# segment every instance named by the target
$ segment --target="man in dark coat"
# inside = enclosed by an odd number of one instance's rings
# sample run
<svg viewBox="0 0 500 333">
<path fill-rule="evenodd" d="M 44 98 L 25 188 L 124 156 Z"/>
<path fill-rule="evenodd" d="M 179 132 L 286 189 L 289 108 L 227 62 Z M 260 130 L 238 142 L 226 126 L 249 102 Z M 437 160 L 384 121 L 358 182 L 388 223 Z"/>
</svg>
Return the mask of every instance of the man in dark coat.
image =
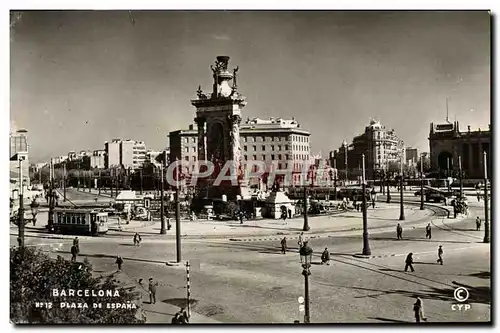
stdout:
<svg viewBox="0 0 500 333">
<path fill-rule="evenodd" d="M 73 245 L 77 248 L 76 249 L 77 252 L 75 253 L 79 254 L 80 250 L 79 249 L 79 241 L 78 237 L 75 237 L 73 241 Z"/>
<path fill-rule="evenodd" d="M 118 270 L 121 271 L 121 269 L 123 262 L 123 258 L 122 260 L 121 256 L 118 255 L 116 260 L 115 262 L 118 266 Z"/>
<path fill-rule="evenodd" d="M 71 248 L 71 252 L 72 256 L 71 261 L 75 262 L 77 257 L 78 252 L 76 247 L 74 244 Z"/>
<path fill-rule="evenodd" d="M 441 264 L 442 266 L 443 264 L 443 258 L 442 260 L 443 250 L 441 244 L 438 249 L 438 258 L 437 262 Z"/>
<path fill-rule="evenodd" d="M 476 219 L 476 231 L 480 231 L 481 225 L 481 218 L 480 220 L 479 215 Z"/>
<path fill-rule="evenodd" d="M 281 252 L 284 254 L 286 254 L 287 245 L 286 242 L 286 237 L 284 237 L 281 241 Z"/>
<path fill-rule="evenodd" d="M 156 285 L 153 280 L 153 278 L 149 278 L 149 286 L 148 288 L 150 296 L 150 304 L 155 304 L 156 302 Z"/>
<path fill-rule="evenodd" d="M 428 225 L 426 227 L 426 238 L 431 239 L 431 226 L 429 222 Z"/>
<path fill-rule="evenodd" d="M 409 253 L 406 258 L 405 263 L 406 264 L 405 267 L 404 271 L 406 272 L 408 269 L 409 267 L 413 273 L 414 271 L 414 269 L 412 265 L 413 263 L 413 257 L 412 259 L 413 253 Z"/>
<path fill-rule="evenodd" d="M 321 264 L 327 263 L 325 264 L 329 265 L 330 256 L 329 252 L 327 248 L 326 247 L 322 254 L 321 259 L 322 260 Z"/>
<path fill-rule="evenodd" d="M 424 316 L 423 305 L 421 298 L 417 297 L 417 299 L 413 307 L 416 322 L 418 323 L 422 320 L 426 321 L 427 320 Z"/>
<path fill-rule="evenodd" d="M 402 239 L 402 234 L 403 230 L 401 225 L 398 222 L 397 229 L 397 237 L 398 241 L 400 239 Z"/>
<path fill-rule="evenodd" d="M 292 210 L 290 209 L 288 209 L 288 218 L 291 219 L 292 217 Z"/>
<path fill-rule="evenodd" d="M 186 312 L 184 308 L 180 308 L 182 309 L 178 312 L 179 314 L 179 324 L 188 324 L 188 318 Z"/>
</svg>

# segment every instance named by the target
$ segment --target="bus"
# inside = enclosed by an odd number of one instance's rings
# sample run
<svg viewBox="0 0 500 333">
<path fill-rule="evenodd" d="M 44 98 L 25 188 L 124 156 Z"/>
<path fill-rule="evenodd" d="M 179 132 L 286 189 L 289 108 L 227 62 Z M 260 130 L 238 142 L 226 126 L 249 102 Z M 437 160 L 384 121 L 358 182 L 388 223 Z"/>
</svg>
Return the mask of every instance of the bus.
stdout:
<svg viewBox="0 0 500 333">
<path fill-rule="evenodd" d="M 54 232 L 64 234 L 78 234 L 96 236 L 108 233 L 108 213 L 90 209 L 54 209 Z"/>
</svg>

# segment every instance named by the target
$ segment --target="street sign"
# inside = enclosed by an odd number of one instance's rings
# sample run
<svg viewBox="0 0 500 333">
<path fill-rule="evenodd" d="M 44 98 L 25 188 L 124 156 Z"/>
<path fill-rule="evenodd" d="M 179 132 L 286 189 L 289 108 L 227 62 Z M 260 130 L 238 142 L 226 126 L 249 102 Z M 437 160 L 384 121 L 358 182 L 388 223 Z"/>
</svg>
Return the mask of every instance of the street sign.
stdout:
<svg viewBox="0 0 500 333">
<path fill-rule="evenodd" d="M 301 304 L 299 306 L 299 311 L 301 312 L 305 311 L 305 305 Z"/>
<path fill-rule="evenodd" d="M 301 304 L 304 303 L 304 297 L 303 296 L 299 296 L 298 298 L 298 302 Z"/>
</svg>

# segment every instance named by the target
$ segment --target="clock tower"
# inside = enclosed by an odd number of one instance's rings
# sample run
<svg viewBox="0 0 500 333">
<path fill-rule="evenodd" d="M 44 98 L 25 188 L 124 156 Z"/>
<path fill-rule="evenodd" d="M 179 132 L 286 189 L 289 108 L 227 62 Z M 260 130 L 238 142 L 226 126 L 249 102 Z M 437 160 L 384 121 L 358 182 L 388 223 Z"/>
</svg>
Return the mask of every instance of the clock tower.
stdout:
<svg viewBox="0 0 500 333">
<path fill-rule="evenodd" d="M 228 161 L 232 161 L 234 170 L 242 170 L 241 161 L 241 156 L 240 135 L 239 130 L 241 119 L 241 110 L 246 104 L 246 98 L 239 93 L 237 87 L 237 75 L 238 67 L 230 71 L 228 68 L 230 58 L 227 56 L 217 56 L 215 64 L 215 68 L 212 64 L 211 69 L 213 73 L 213 85 L 211 94 L 205 94 L 199 85 L 197 93 L 197 98 L 191 101 L 191 104 L 196 107 L 196 118 L 194 119 L 197 124 L 198 130 L 198 160 L 207 160 L 212 162 L 216 166 L 216 170 L 220 170 Z M 224 186 L 218 189 L 211 189 L 212 195 L 207 195 L 210 197 L 220 197 L 223 193 L 230 197 L 234 197 L 241 193 L 240 184 L 237 188 Z"/>
</svg>

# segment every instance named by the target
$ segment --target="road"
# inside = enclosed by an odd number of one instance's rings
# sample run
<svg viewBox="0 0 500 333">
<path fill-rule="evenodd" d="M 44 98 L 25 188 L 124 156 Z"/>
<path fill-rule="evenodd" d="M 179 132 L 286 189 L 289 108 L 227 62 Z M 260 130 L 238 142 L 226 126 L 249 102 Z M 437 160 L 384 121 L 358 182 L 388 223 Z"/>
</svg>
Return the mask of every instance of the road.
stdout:
<svg viewBox="0 0 500 333">
<path fill-rule="evenodd" d="M 410 228 L 403 232 L 404 240 L 395 241 L 395 231 L 385 232 L 371 231 L 370 244 L 373 258 L 367 259 L 352 257 L 362 249 L 361 233 L 310 239 L 310 244 L 316 252 L 310 278 L 310 301 L 311 323 L 413 322 L 412 305 L 418 295 L 423 299 L 425 311 L 429 322 L 485 322 L 490 320 L 490 245 L 482 243 L 483 232 L 475 231 L 474 217 L 480 214 L 480 208 L 471 207 L 471 218 L 453 224 L 438 217 L 432 217 L 433 238 L 426 241 L 424 227 Z M 303 313 L 299 313 L 297 298 L 304 295 L 304 281 L 296 244 L 289 242 L 290 251 L 286 255 L 280 254 L 279 241 L 234 242 L 227 240 L 215 240 L 189 239 L 182 242 L 182 259 L 192 261 L 191 288 L 193 311 L 225 323 L 291 323 L 298 318 L 302 321 Z M 160 282 L 157 298 L 165 303 L 183 305 L 186 296 L 184 268 L 164 265 L 166 261 L 175 259 L 175 243 L 171 241 L 159 242 L 149 241 L 146 236 L 140 247 L 133 247 L 129 236 L 121 242 L 104 240 L 100 242 L 80 240 L 82 257 L 89 257 L 96 271 L 115 271 L 114 258 L 119 253 L 124 259 L 124 271 L 134 279 L 154 277 Z M 453 291 L 460 285 L 466 285 L 470 295 L 471 310 L 466 311 L 452 311 Z M 43 243 L 45 249 L 69 258 L 70 241 L 30 239 L 27 244 Z M 413 251 L 416 264 L 414 273 L 403 271 L 405 255 Z M 319 255 L 326 246 L 332 254 L 331 266 L 319 265 Z M 436 263 L 438 244 L 444 248 L 444 266 Z M 158 305 L 146 305 L 146 310 L 162 314 Z M 170 322 L 171 313 L 164 312 L 164 322 Z"/>
</svg>

